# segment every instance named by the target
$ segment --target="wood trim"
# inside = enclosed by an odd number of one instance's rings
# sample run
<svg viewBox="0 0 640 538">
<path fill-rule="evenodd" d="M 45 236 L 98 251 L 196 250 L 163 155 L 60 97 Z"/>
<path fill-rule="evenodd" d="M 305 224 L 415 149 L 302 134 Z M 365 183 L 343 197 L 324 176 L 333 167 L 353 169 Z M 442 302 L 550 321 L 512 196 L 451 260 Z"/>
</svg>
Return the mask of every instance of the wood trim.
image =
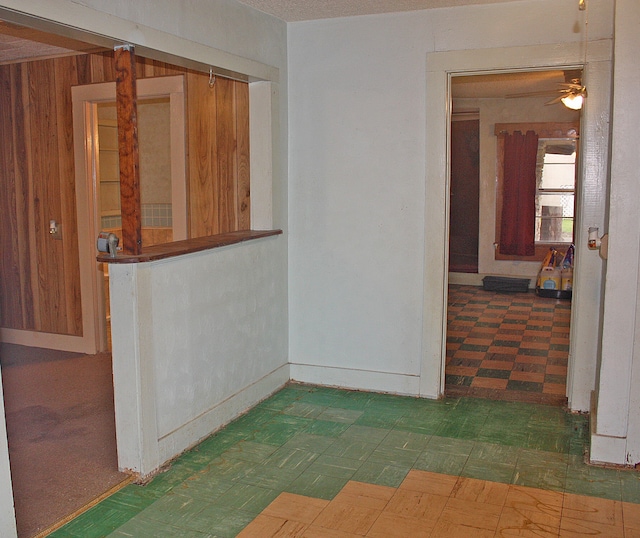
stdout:
<svg viewBox="0 0 640 538">
<path fill-rule="evenodd" d="M 62 334 L 57 334 L 32 330 L 24 330 L 2 327 L 0 330 L 0 342 L 34 347 L 89 354 L 96 353 L 95 343 L 90 339 L 83 336 L 77 336 Z"/>
<path fill-rule="evenodd" d="M 154 261 L 226 246 L 248 241 L 283 234 L 282 230 L 267 230 L 263 231 L 245 230 L 224 233 L 210 236 L 194 238 L 181 241 L 150 246 L 144 249 L 142 253 L 137 255 L 125 254 L 119 254 L 114 258 L 105 253 L 97 256 L 97 261 L 103 263 L 119 264 L 140 263 Z"/>
</svg>

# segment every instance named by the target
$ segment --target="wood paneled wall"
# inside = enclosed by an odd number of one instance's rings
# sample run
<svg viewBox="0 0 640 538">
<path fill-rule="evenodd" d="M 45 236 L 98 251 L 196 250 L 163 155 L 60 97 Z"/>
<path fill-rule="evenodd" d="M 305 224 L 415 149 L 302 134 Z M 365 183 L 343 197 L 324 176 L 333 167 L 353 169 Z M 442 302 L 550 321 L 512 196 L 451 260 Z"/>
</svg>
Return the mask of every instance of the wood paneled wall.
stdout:
<svg viewBox="0 0 640 538">
<path fill-rule="evenodd" d="M 71 94 L 70 86 L 115 81 L 113 53 L 83 55 L 0 66 L 0 297 L 0 327 L 81 336 L 82 326 L 76 211 Z M 138 57 L 136 68 L 137 78 L 184 74 L 187 87 L 187 152 L 190 237 L 196 237 L 250 228 L 248 84 L 218 78 L 213 88 L 209 88 L 209 76 Z M 53 239 L 48 232 L 51 218 L 62 224 L 62 240 Z"/>
</svg>

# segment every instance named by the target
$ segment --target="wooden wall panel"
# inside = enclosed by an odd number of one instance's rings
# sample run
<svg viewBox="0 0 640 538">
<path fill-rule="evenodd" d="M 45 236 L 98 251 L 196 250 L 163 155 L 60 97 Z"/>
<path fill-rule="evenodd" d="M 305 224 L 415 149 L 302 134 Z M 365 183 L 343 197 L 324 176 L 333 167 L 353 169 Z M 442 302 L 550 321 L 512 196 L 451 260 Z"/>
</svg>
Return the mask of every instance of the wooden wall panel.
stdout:
<svg viewBox="0 0 640 538">
<path fill-rule="evenodd" d="M 116 81 L 112 52 L 0 66 L 0 235 L 0 326 L 13 329 L 41 331 L 82 336 L 82 327 L 78 248 L 71 101 L 71 85 Z M 209 75 L 138 57 L 136 72 L 139 78 L 184 74 L 186 81 L 187 176 L 188 180 L 190 237 L 198 237 L 250 227 L 248 84 L 217 78 L 214 88 L 209 88 Z M 50 218 L 62 223 L 62 241 L 52 239 L 48 232 Z"/>
<path fill-rule="evenodd" d="M 250 217 L 250 155 L 249 132 L 249 89 L 248 84 L 235 83 L 236 101 L 236 116 L 237 156 L 236 217 L 235 230 L 248 230 L 251 228 Z"/>
<path fill-rule="evenodd" d="M 188 158 L 189 174 L 189 209 L 190 233 L 192 237 L 200 237 L 219 233 L 216 211 L 218 201 L 216 185 L 218 181 L 217 174 L 217 135 L 215 127 L 216 117 L 216 86 L 210 88 L 208 82 L 201 75 L 190 72 L 187 77 L 188 131 L 187 129 L 189 153 Z"/>
<path fill-rule="evenodd" d="M 60 181 L 61 204 L 60 209 L 64 247 L 63 252 L 64 295 L 67 329 L 67 334 L 82 335 L 82 322 L 80 276 L 80 266 L 77 254 L 78 250 L 78 232 L 76 224 L 77 220 L 75 197 L 75 174 L 72 105 L 70 87 L 78 83 L 78 67 L 74 57 L 66 57 L 57 62 L 55 74 L 55 89 L 57 117 L 58 162 Z"/>
<path fill-rule="evenodd" d="M 19 292 L 21 276 L 20 267 L 19 244 L 15 239 L 19 229 L 18 200 L 19 179 L 15 169 L 15 146 L 13 136 L 13 120 L 12 87 L 16 69 L 12 66 L 0 66 L 0 136 L 2 140 L 0 147 L 0 225 L 3 232 L 0 236 L 0 322 L 7 327 L 21 326 L 23 309 L 22 296 Z"/>
<path fill-rule="evenodd" d="M 216 88 L 216 105 L 217 109 L 216 122 L 216 129 L 218 144 L 218 157 L 217 161 L 218 173 L 219 200 L 217 213 L 219 234 L 231 231 L 235 228 L 236 188 L 237 171 L 236 160 L 236 130 L 234 81 L 226 79 L 218 79 L 215 84 Z"/>
<path fill-rule="evenodd" d="M 53 238 L 49 233 L 49 220 L 53 219 L 62 223 L 60 181 L 58 166 L 57 122 L 55 96 L 55 66 L 53 62 L 37 61 L 28 63 L 27 72 L 29 83 L 29 105 L 28 143 L 30 148 L 33 194 L 34 226 L 36 231 L 35 242 L 35 251 L 38 279 L 38 290 L 47 290 L 40 294 L 39 314 L 40 320 L 40 329 L 45 332 L 67 334 L 64 300 L 64 285 L 63 242 Z"/>
<path fill-rule="evenodd" d="M 22 299 L 22 326 L 34 328 L 36 324 L 36 312 L 32 305 L 38 304 L 37 282 L 34 264 L 35 259 L 32 255 L 32 238 L 35 232 L 30 224 L 32 212 L 32 190 L 30 180 L 30 169 L 28 157 L 27 140 L 25 130 L 28 106 L 28 83 L 26 79 L 26 67 L 18 65 L 12 67 L 12 83 L 13 93 L 12 98 L 14 158 L 14 178 L 16 186 L 16 196 L 15 205 L 17 217 L 17 231 L 14 239 L 17 243 L 18 256 L 17 261 L 20 271 L 20 281 L 16 283 L 15 292 L 19 289 Z"/>
</svg>

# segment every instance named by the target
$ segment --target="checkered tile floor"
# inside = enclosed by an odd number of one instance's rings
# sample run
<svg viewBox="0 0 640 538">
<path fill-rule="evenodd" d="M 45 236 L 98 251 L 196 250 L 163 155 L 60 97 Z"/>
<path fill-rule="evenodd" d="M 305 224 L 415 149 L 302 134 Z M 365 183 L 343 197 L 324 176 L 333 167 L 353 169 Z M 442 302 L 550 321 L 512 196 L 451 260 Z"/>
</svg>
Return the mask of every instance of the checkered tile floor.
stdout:
<svg viewBox="0 0 640 538">
<path fill-rule="evenodd" d="M 565 401 L 571 301 L 542 298 L 532 293 L 501 293 L 485 291 L 481 287 L 450 285 L 449 290 L 446 373 L 445 393 L 449 396 L 476 396 L 485 398 L 562 405 Z"/>
</svg>

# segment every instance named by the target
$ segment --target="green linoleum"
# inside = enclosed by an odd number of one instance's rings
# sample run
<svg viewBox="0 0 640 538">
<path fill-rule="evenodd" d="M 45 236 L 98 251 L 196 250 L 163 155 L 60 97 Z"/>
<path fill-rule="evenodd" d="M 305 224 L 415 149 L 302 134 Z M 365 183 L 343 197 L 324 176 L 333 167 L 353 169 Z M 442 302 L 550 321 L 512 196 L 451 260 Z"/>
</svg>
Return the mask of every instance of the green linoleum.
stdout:
<svg viewBox="0 0 640 538">
<path fill-rule="evenodd" d="M 352 480 L 379 485 L 393 487 L 398 487 L 411 469 L 411 465 L 404 466 L 377 461 L 367 460 L 356 472 L 353 476 Z"/>
<path fill-rule="evenodd" d="M 415 469 L 458 476 L 460 475 L 468 459 L 468 455 L 454 454 L 449 454 L 441 452 L 430 452 L 427 448 L 419 457 L 414 465 Z"/>
<path fill-rule="evenodd" d="M 431 400 L 290 384 L 176 460 L 144 487 L 130 484 L 51 535 L 55 537 L 132 536 L 234 536 L 283 491 L 331 500 L 350 479 L 397 488 L 411 468 L 444 473 L 640 503 L 640 479 L 635 472 L 586 466 L 583 459 L 589 443 L 588 416 L 569 414 L 557 407 L 466 398 Z"/>
<path fill-rule="evenodd" d="M 338 477 L 325 474 L 321 474 L 313 470 L 308 470 L 303 473 L 287 487 L 284 491 L 295 494 L 328 500 L 330 500 L 337 495 L 344 486 L 351 478 L 355 471 L 353 471 L 347 476 Z"/>
</svg>

